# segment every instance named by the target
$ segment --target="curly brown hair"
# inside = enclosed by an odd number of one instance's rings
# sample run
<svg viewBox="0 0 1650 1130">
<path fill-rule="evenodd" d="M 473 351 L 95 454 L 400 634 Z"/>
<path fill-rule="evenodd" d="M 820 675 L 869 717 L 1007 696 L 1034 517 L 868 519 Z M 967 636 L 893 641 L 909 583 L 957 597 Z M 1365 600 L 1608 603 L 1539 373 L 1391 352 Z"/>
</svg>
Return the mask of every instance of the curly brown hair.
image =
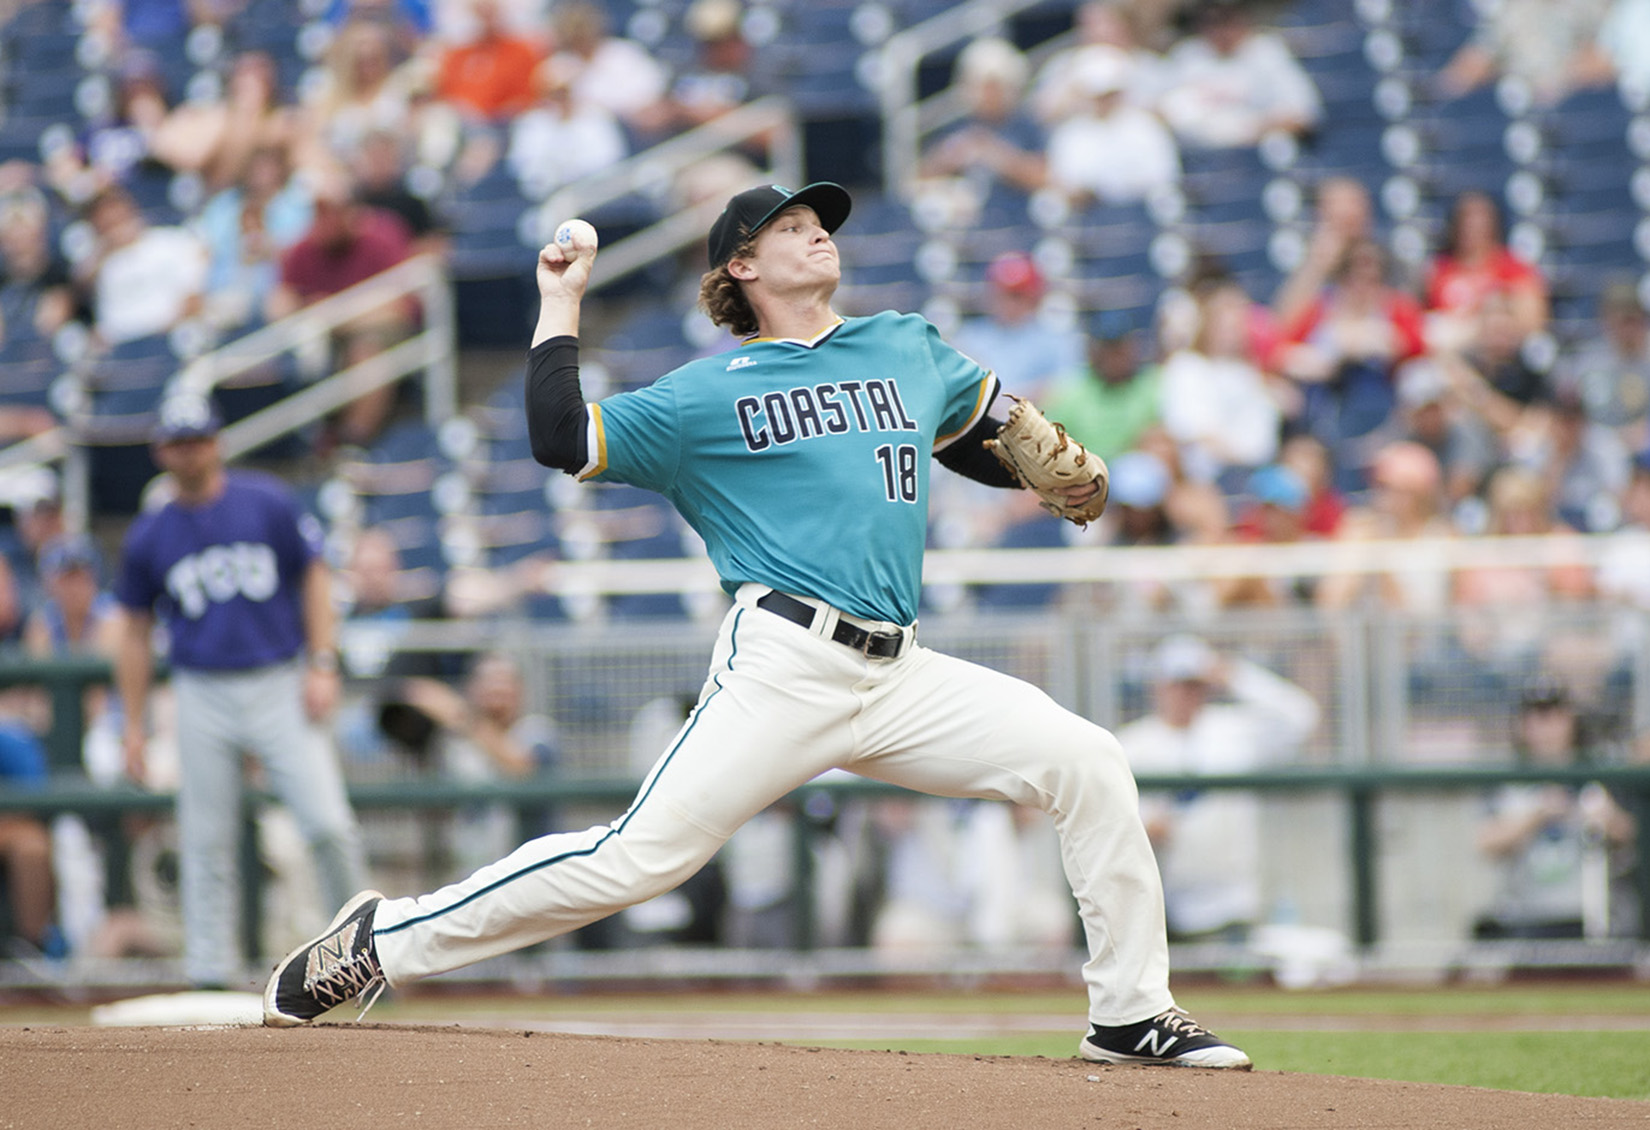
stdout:
<svg viewBox="0 0 1650 1130">
<path fill-rule="evenodd" d="M 741 283 L 731 275 L 726 262 L 702 274 L 699 295 L 699 304 L 714 324 L 727 326 L 736 337 L 747 337 L 757 332 L 758 326 L 756 315 L 744 293 Z M 748 257 L 754 251 L 754 241 L 748 237 L 735 249 L 732 258 Z"/>
</svg>

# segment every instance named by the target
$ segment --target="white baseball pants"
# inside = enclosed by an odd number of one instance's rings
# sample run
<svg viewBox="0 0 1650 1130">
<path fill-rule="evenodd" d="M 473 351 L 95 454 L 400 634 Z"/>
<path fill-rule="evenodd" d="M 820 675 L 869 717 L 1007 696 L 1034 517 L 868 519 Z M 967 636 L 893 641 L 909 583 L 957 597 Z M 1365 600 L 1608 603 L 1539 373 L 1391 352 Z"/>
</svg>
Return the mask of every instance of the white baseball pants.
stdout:
<svg viewBox="0 0 1650 1130">
<path fill-rule="evenodd" d="M 1059 835 L 1065 871 L 1076 896 L 1091 956 L 1084 966 L 1092 1023 L 1129 1024 L 1172 1008 L 1160 878 L 1138 811 L 1136 787 L 1119 744 L 1109 732 L 1060 707 L 1041 690 L 1013 677 L 914 645 L 892 661 L 871 659 L 829 639 L 837 613 L 823 608 L 809 630 L 754 605 L 766 587 L 746 584 L 722 626 L 697 708 L 646 778 L 628 812 L 609 825 L 537 838 L 469 877 L 419 898 L 384 899 L 375 912 L 374 939 L 383 972 L 393 987 L 556 937 L 671 889 L 696 872 L 743 823 L 787 793 L 833 767 L 935 795 L 1005 800 L 1050 812 Z"/>
</svg>

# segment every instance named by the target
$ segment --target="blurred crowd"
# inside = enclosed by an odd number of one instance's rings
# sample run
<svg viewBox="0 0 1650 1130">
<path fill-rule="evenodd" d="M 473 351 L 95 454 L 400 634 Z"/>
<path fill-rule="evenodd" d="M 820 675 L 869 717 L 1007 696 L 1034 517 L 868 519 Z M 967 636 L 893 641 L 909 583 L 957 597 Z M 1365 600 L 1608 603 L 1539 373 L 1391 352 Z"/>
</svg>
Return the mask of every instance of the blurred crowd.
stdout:
<svg viewBox="0 0 1650 1130">
<path fill-rule="evenodd" d="M 1295 500 L 1303 536 L 1536 533 L 1559 529 L 1599 532 L 1644 522 L 1634 476 L 1650 461 L 1650 330 L 1637 279 L 1624 275 L 1596 295 L 1596 315 L 1577 338 L 1558 345 L 1548 331 L 1546 287 L 1541 272 L 1507 248 L 1497 201 L 1486 192 L 1466 191 L 1454 201 L 1448 235 L 1413 282 L 1400 278 L 1376 237 L 1368 193 L 1359 182 L 1334 178 L 1321 185 L 1312 252 L 1273 295 L 1254 296 L 1213 261 L 1160 304 L 1153 320 L 1105 310 L 1064 331 L 1037 315 L 1049 284 L 1030 253 L 1005 253 L 988 268 L 989 310 L 958 330 L 958 345 L 997 371 L 1006 392 L 1032 398 L 1117 469 L 1113 498 L 1127 509 L 1177 499 L 1154 541 L 1205 540 L 1225 529 L 1267 535 L 1245 504 Z M 1536 515 L 1510 519 L 1507 504 L 1534 492 Z M 1400 487 L 1417 496 L 1399 508 L 1381 492 Z M 994 518 L 1011 522 L 1018 512 L 1010 506 Z"/>
<path fill-rule="evenodd" d="M 1071 204 L 1136 202 L 1180 180 L 1182 151 L 1251 148 L 1282 136 L 1306 141 L 1325 123 L 1321 95 L 1282 34 L 1266 22 L 1282 8 L 1238 0 L 1085 0 L 1073 9 L 1073 42 L 1036 63 L 1007 39 L 987 37 L 974 40 L 956 59 L 953 83 L 965 112 L 926 146 L 919 173 L 923 178 L 967 178 L 977 207 L 1000 191 L 1008 198 L 1048 189 Z M 1513 80 L 1536 105 L 1553 106 L 1576 92 L 1616 86 L 1637 93 L 1650 77 L 1650 14 L 1638 0 L 1594 0 L 1555 8 L 1541 0 L 1510 0 L 1473 7 L 1477 26 L 1439 71 L 1423 77 L 1418 89 L 1428 97 L 1451 100 L 1503 79 Z"/>
<path fill-rule="evenodd" d="M 451 256 L 455 233 L 473 229 L 487 202 L 518 272 L 531 254 L 517 239 L 517 220 L 556 189 L 737 106 L 765 90 L 742 30 L 739 0 L 697 0 L 680 18 L 695 54 L 674 64 L 611 30 L 607 8 L 580 0 L 442 0 L 438 3 L 343 0 L 317 8 L 256 0 L 115 0 L 65 7 L 40 0 L 11 6 L 7 31 L 25 52 L 29 34 L 73 28 L 74 114 L 43 128 L 36 158 L 0 163 L 0 359 L 67 363 L 159 357 L 176 363 L 337 292 L 423 251 Z M 417 326 L 419 310 L 397 305 L 354 324 L 338 339 L 327 371 L 337 371 L 398 341 Z M 367 396 L 330 421 L 322 447 L 372 442 L 396 406 L 388 391 Z M 46 400 L 18 403 L 9 395 L 0 411 L 0 442 L 27 437 L 51 427 L 66 405 Z"/>
<path fill-rule="evenodd" d="M 1062 525 L 1022 496 L 939 488 L 933 535 L 942 546 L 1198 546 L 1650 531 L 1650 325 L 1635 278 L 1609 282 L 1584 333 L 1555 349 L 1541 272 L 1507 250 L 1495 199 L 1481 192 L 1464 192 L 1454 204 L 1449 236 L 1412 284 L 1396 276 L 1373 232 L 1368 196 L 1358 182 L 1335 179 L 1322 185 L 1313 252 L 1272 296 L 1255 296 L 1215 265 L 1144 323 L 1103 311 L 1065 334 L 1036 316 L 1047 283 L 1031 255 L 1009 252 L 990 265 L 990 312 L 960 328 L 958 345 L 999 372 L 1006 392 L 1030 397 L 1111 466 L 1111 508 L 1086 531 Z M 1115 585 L 1102 596 L 1109 614 L 1140 619 L 1174 615 L 1197 623 L 1236 608 L 1367 608 L 1420 618 L 1482 614 L 1484 638 L 1473 643 L 1479 659 L 1521 677 L 1540 667 L 1555 641 L 1519 624 L 1601 602 L 1646 608 L 1645 557 L 1630 537 L 1603 560 L 1560 567 L 1427 570 L 1419 557 L 1408 571 Z"/>
<path fill-rule="evenodd" d="M 1253 148 L 1271 133 L 1305 136 L 1322 120 L 1323 108 L 1317 89 L 1278 34 L 1255 21 L 1251 5 L 1223 0 L 1186 5 L 1088 0 L 1073 11 L 1076 43 L 1057 52 L 1034 68 L 1025 54 L 1003 38 L 976 39 L 957 57 L 954 82 L 967 112 L 927 145 L 918 173 L 924 178 L 964 177 L 982 202 L 1050 189 L 1070 203 L 1137 201 L 1180 180 L 1180 148 Z"/>
</svg>

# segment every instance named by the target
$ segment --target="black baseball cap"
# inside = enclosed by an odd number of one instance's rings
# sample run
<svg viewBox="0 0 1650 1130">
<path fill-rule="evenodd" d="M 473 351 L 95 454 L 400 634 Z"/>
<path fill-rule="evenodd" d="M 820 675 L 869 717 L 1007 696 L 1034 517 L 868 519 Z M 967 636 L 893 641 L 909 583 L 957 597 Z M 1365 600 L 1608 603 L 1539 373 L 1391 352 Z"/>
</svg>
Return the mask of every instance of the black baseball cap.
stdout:
<svg viewBox="0 0 1650 1130">
<path fill-rule="evenodd" d="M 741 192 L 732 198 L 711 228 L 708 241 L 709 260 L 712 268 L 719 267 L 733 258 L 738 247 L 785 209 L 804 205 L 814 210 L 826 232 L 834 233 L 848 217 L 853 201 L 845 188 L 832 182 L 816 182 L 796 191 L 777 185 L 764 185 Z"/>
</svg>

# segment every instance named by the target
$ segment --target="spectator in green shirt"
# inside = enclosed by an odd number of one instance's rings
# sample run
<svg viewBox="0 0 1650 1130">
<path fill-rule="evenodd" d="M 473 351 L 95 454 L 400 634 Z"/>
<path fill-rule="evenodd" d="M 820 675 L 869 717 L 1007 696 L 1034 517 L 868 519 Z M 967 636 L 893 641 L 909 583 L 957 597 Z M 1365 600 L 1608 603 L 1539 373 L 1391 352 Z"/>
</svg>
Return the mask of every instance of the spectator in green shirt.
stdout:
<svg viewBox="0 0 1650 1130">
<path fill-rule="evenodd" d="M 1062 423 L 1068 433 L 1107 461 L 1134 447 L 1141 434 L 1159 422 L 1159 366 L 1141 360 L 1140 334 L 1127 314 L 1104 310 L 1094 315 L 1087 329 L 1087 365 L 1056 385 L 1044 414 Z"/>
</svg>

